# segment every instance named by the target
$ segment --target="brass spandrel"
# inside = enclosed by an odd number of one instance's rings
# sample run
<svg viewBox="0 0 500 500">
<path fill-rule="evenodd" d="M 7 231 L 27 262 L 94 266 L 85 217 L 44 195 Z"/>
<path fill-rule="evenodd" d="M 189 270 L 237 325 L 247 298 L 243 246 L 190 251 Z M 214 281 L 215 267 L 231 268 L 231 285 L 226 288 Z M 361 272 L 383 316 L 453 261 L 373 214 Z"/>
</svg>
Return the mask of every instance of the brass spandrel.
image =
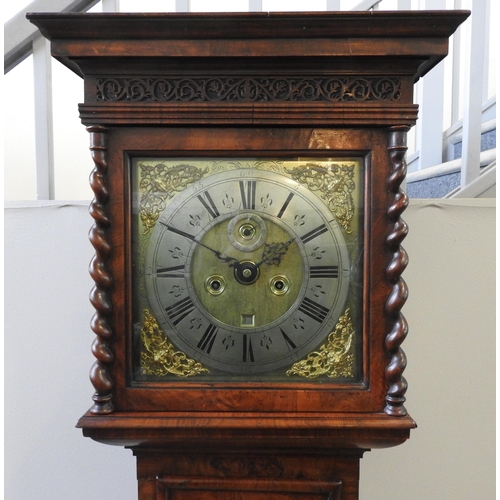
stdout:
<svg viewBox="0 0 500 500">
<path fill-rule="evenodd" d="M 356 186 L 354 181 L 355 169 L 355 163 L 335 162 L 330 163 L 324 166 L 322 161 L 321 164 L 315 163 L 309 163 L 295 167 L 287 171 L 293 179 L 308 187 L 313 192 L 318 191 L 325 202 L 337 219 L 340 226 L 348 233 L 352 232 L 350 226 L 354 216 L 355 210 L 355 205 L 352 194 Z"/>
<path fill-rule="evenodd" d="M 141 170 L 139 188 L 141 193 L 140 210 L 140 217 L 144 227 L 144 234 L 147 234 L 154 226 L 158 218 L 161 211 L 165 208 L 167 200 L 172 198 L 176 192 L 180 192 L 193 183 L 200 179 L 208 172 L 207 168 L 201 169 L 189 164 L 179 164 L 174 166 L 170 166 L 160 163 L 153 165 L 148 165 L 143 163 L 139 165 Z"/>
<path fill-rule="evenodd" d="M 353 343 L 355 332 L 353 324 L 350 315 L 349 307 L 340 318 L 334 330 L 329 335 L 326 343 L 321 346 L 318 351 L 314 351 L 309 354 L 306 359 L 296 362 L 291 369 L 286 372 L 287 376 L 296 375 L 310 379 L 325 375 L 331 378 L 349 378 L 354 376 L 354 364 Z"/>
<path fill-rule="evenodd" d="M 180 377 L 188 377 L 210 372 L 202 364 L 190 358 L 184 353 L 176 349 L 159 326 L 155 318 L 149 310 L 144 310 L 144 316 L 143 325 L 141 329 L 141 337 L 143 345 L 143 349 L 141 353 L 141 365 L 142 371 L 145 375 L 164 376 L 170 374 Z"/>
</svg>

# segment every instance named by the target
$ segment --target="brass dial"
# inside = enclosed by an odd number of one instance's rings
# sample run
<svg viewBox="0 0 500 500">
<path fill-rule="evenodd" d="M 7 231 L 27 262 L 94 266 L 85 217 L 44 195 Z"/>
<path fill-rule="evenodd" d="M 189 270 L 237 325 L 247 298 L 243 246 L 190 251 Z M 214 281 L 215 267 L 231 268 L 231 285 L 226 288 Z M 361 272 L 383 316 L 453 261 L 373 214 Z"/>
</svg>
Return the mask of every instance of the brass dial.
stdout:
<svg viewBox="0 0 500 500">
<path fill-rule="evenodd" d="M 183 191 L 163 210 L 151 235 L 146 254 L 145 278 L 148 300 L 160 326 L 171 341 L 183 352 L 211 368 L 236 374 L 262 373 L 291 365 L 325 340 L 342 314 L 348 291 L 350 266 L 344 237 L 335 217 L 319 197 L 298 182 L 277 173 L 255 169 L 243 169 L 211 175 Z"/>
</svg>

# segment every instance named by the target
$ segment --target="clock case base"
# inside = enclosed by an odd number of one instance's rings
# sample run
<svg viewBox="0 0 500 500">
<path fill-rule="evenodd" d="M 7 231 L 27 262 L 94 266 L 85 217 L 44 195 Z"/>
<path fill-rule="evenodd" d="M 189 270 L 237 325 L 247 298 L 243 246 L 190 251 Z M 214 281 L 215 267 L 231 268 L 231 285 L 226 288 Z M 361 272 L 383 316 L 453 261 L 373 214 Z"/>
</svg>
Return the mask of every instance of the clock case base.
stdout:
<svg viewBox="0 0 500 500">
<path fill-rule="evenodd" d="M 85 435 L 101 443 L 124 446 L 131 449 L 137 460 L 139 500 L 213 500 L 300 500 L 305 499 L 358 500 L 360 459 L 367 450 L 399 445 L 405 441 L 416 424 L 410 417 L 389 417 L 385 414 L 372 415 L 340 414 L 334 417 L 276 413 L 175 415 L 170 413 L 144 414 L 118 412 L 104 418 L 87 413 L 78 423 Z"/>
</svg>

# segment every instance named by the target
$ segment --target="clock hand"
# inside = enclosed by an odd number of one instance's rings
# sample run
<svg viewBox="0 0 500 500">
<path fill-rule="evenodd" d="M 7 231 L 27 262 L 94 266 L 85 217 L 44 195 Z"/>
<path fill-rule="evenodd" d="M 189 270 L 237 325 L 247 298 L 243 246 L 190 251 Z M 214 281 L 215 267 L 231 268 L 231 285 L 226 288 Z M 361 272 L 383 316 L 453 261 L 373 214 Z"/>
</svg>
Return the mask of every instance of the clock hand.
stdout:
<svg viewBox="0 0 500 500">
<path fill-rule="evenodd" d="M 223 262 L 227 263 L 231 267 L 238 268 L 240 264 L 238 260 L 231 257 L 223 256 L 221 252 L 212 248 L 198 240 L 191 234 L 185 232 L 175 227 L 160 221 L 160 223 L 164 226 L 170 231 L 180 235 L 209 250 L 214 253 L 217 258 Z"/>
<path fill-rule="evenodd" d="M 297 238 L 295 237 L 285 242 L 281 242 L 268 244 L 265 244 L 265 248 L 262 255 L 261 261 L 256 264 L 255 267 L 258 268 L 264 263 L 271 265 L 275 265 L 279 266 L 282 259 L 286 253 L 290 244 Z"/>
<path fill-rule="evenodd" d="M 203 247 L 209 250 L 214 253 L 217 258 L 223 262 L 227 263 L 230 267 L 236 267 L 240 264 L 238 260 L 232 257 L 225 256 L 224 257 L 220 251 L 215 250 L 207 245 L 197 240 L 193 240 L 194 242 Z"/>
</svg>

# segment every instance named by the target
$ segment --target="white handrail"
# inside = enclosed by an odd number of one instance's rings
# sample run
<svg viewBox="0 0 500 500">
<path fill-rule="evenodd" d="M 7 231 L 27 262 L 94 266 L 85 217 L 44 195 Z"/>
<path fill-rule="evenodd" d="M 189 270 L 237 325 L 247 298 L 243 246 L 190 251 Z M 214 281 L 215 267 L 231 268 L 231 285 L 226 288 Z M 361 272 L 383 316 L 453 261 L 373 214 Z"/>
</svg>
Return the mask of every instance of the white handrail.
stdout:
<svg viewBox="0 0 500 500">
<path fill-rule="evenodd" d="M 457 173 L 461 172 L 462 164 L 462 158 L 456 158 L 458 159 L 448 161 L 428 168 L 409 173 L 406 178 L 407 183 L 418 182 L 441 176 Z M 480 163 L 481 167 L 485 167 L 496 160 L 496 148 L 495 148 L 480 152 Z"/>
<path fill-rule="evenodd" d="M 8 73 L 14 67 L 25 59 L 32 52 L 32 43 L 39 35 L 38 29 L 31 23 L 25 17 L 26 12 L 79 12 L 87 10 L 100 1 L 98 0 L 34 0 L 23 9 L 5 23 L 4 30 L 4 74 Z"/>
<path fill-rule="evenodd" d="M 446 198 L 471 198 L 484 197 L 485 193 L 488 193 L 490 198 L 493 193 L 496 198 L 496 160 L 484 169 L 478 177 L 464 188 L 458 187 L 443 197 Z"/>
<path fill-rule="evenodd" d="M 451 91 L 453 97 L 451 104 L 451 121 L 453 125 L 461 119 L 460 114 L 460 100 L 454 96 L 460 96 L 460 74 L 461 62 L 460 51 L 462 35 L 462 30 L 460 26 L 453 36 L 450 44 L 452 52 L 452 81 L 451 83 L 452 87 Z M 458 10 L 461 8 L 461 0 L 454 0 L 454 8 Z"/>
<path fill-rule="evenodd" d="M 362 1 L 352 8 L 351 10 L 356 11 L 361 11 L 370 10 L 375 8 L 384 0 L 362 0 Z"/>
</svg>

